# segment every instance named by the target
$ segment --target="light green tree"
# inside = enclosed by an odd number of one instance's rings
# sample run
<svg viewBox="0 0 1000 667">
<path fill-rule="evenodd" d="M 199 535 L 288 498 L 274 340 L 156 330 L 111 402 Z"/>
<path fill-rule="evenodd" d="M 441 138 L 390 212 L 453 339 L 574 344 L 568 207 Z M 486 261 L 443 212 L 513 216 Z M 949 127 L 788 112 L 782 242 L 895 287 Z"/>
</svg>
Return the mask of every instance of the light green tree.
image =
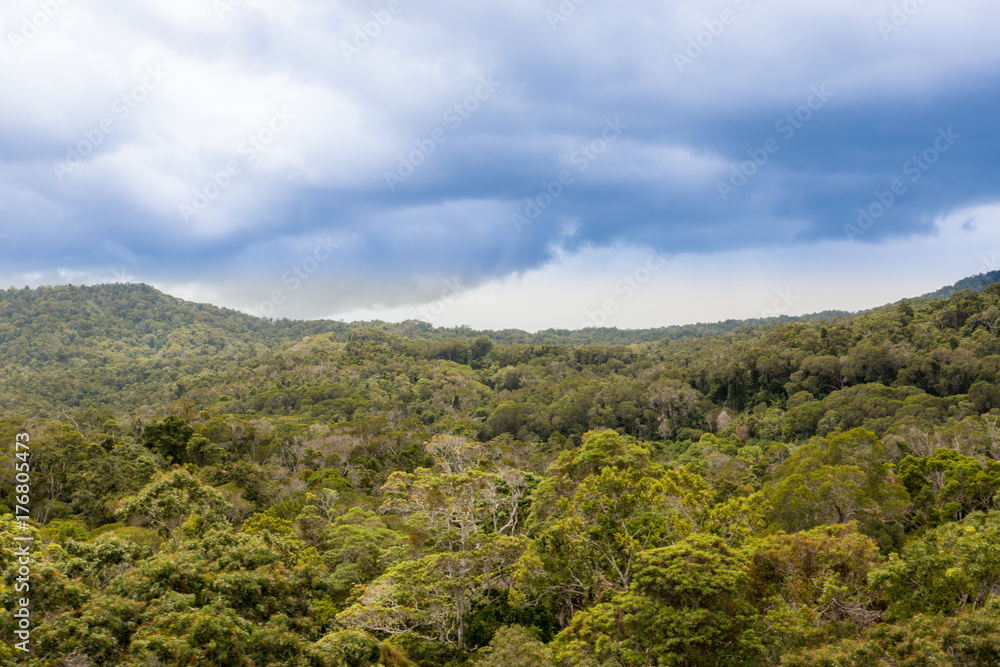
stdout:
<svg viewBox="0 0 1000 667">
<path fill-rule="evenodd" d="M 137 494 L 125 499 L 117 512 L 123 520 L 137 521 L 155 528 L 165 538 L 173 537 L 175 546 L 180 543 L 182 526 L 192 534 L 200 534 L 208 528 L 226 525 L 227 505 L 218 491 L 202 483 L 183 468 L 158 476 Z"/>
<path fill-rule="evenodd" d="M 756 611 L 748 601 L 747 557 L 742 551 L 731 548 L 718 536 L 694 534 L 677 544 L 643 552 L 637 563 L 634 587 L 628 592 L 578 612 L 551 645 L 558 663 L 567 666 L 591 663 L 631 667 L 666 665 L 687 667 L 747 665 L 762 651 L 762 644 L 755 628 Z"/>
</svg>

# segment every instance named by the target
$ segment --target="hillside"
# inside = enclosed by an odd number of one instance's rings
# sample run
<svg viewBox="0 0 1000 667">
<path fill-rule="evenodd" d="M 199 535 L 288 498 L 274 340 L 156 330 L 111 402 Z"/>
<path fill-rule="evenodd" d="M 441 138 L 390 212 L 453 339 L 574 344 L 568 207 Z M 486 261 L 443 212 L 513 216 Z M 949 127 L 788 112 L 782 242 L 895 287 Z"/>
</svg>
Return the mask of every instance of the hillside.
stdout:
<svg viewBox="0 0 1000 667">
<path fill-rule="evenodd" d="M 104 285 L 92 287 L 51 287 L 0 291 L 0 407 L 47 414 L 81 406 L 110 406 L 133 410 L 165 406 L 179 392 L 177 383 L 208 369 L 239 363 L 289 339 L 331 329 L 328 323 L 284 322 L 280 327 L 238 312 L 182 301 L 144 285 Z"/>
<path fill-rule="evenodd" d="M 467 327 L 440 328 L 414 321 L 397 324 L 318 321 L 263 320 L 236 311 L 182 301 L 144 285 L 113 284 L 88 287 L 66 286 L 0 291 L 0 409 L 44 417 L 83 407 L 111 410 L 148 412 L 165 409 L 180 398 L 207 407 L 219 401 L 233 409 L 236 395 L 262 395 L 275 389 L 266 382 L 250 379 L 246 369 L 269 364 L 282 350 L 306 337 L 323 334 L 326 340 L 343 346 L 352 341 L 384 340 L 398 350 L 408 345 L 411 357 L 455 361 L 466 358 L 470 342 L 485 336 L 492 345 L 594 347 L 648 345 L 668 340 L 689 342 L 698 338 L 717 342 L 732 336 L 751 339 L 769 328 L 795 322 L 814 324 L 847 318 L 844 312 L 828 312 L 794 318 L 721 322 L 643 330 L 587 329 L 578 331 L 548 330 L 532 334 L 517 330 L 477 331 Z M 939 291 L 951 294 L 964 285 L 980 293 L 992 276 L 983 274 Z M 928 295 L 920 303 L 932 301 Z"/>
<path fill-rule="evenodd" d="M 958 292 L 966 290 L 970 290 L 981 294 L 986 288 L 995 283 L 1000 281 L 1000 270 L 996 270 L 965 278 L 950 286 L 944 287 L 934 292 L 922 295 L 913 301 L 923 302 L 943 299 L 949 297 Z"/>
<path fill-rule="evenodd" d="M 497 332 L 434 328 L 424 323 L 273 322 L 169 297 L 142 285 L 48 288 L 0 292 L 0 441 L 0 486 L 18 493 L 0 500 L 0 599 L 7 610 L 19 606 L 14 536 L 32 535 L 32 655 L 16 663 L 11 641 L 0 642 L 0 664 L 132 665 L 163 664 L 397 667 L 505 667 L 526 660 L 534 667 L 697 665 L 811 667 L 864 664 L 994 665 L 1000 655 L 1000 386 L 1000 286 L 980 279 L 942 299 L 915 299 L 861 313 L 637 331 Z M 0 636 L 13 637 L 14 624 L 0 616 Z"/>
</svg>

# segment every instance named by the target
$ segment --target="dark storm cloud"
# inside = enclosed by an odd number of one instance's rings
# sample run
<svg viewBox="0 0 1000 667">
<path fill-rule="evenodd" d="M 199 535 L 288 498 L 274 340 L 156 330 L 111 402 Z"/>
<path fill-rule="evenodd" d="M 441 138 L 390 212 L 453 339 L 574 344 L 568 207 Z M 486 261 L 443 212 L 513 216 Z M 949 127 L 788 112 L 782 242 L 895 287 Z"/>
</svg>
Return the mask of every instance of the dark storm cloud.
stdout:
<svg viewBox="0 0 1000 667">
<path fill-rule="evenodd" d="M 848 2 L 826 8 L 776 1 L 578 3 L 522 1 L 475 6 L 451 1 L 236 3 L 223 13 L 194 0 L 173 5 L 109 2 L 85 8 L 69 6 L 33 38 L 2 54 L 4 83 L 20 92 L 0 117 L 0 214 L 8 237 L 1 249 L 7 274 L 51 274 L 60 269 L 100 277 L 125 256 L 134 275 L 151 280 L 250 285 L 258 291 L 276 283 L 322 239 L 336 239 L 341 252 L 310 275 L 316 280 L 369 284 L 358 299 L 418 298 L 426 276 L 459 275 L 469 285 L 543 265 L 557 253 L 622 244 L 663 247 L 672 252 L 712 252 L 845 238 L 864 243 L 929 233 L 933 217 L 973 204 L 998 200 L 1000 140 L 992 116 L 1000 93 L 994 73 L 1000 50 L 989 30 L 1000 10 L 985 1 L 961 7 L 925 4 L 908 16 L 893 16 L 892 4 Z M 130 97 L 150 67 L 162 67 L 167 77 L 136 100 Z M 956 138 L 928 164 L 911 162 L 933 148 L 941 131 Z M 33 3 L 17 2 L 5 11 L 4 26 L 18 25 Z M 876 201 L 885 209 L 857 234 L 848 229 Z M 68 174 L 58 168 L 77 149 L 89 151 Z M 272 116 L 288 113 L 287 129 L 273 131 Z M 134 103 L 125 117 L 119 114 L 122 97 Z M 97 142 L 95 130 L 114 127 Z"/>
</svg>

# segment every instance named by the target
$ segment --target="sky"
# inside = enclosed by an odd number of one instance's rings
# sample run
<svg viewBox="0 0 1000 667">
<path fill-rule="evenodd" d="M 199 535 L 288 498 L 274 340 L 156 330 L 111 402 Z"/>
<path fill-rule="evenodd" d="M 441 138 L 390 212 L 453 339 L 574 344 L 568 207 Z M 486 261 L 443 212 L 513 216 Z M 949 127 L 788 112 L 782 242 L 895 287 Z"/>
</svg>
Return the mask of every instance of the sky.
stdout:
<svg viewBox="0 0 1000 667">
<path fill-rule="evenodd" d="M 1000 267 L 1000 133 L 995 128 L 1000 99 L 1000 5 L 993 0 L 844 0 L 834 3 L 769 0 L 517 0 L 479 4 L 454 0 L 4 0 L 0 19 L 0 287 L 141 282 L 180 297 L 268 317 L 405 320 L 489 328 L 641 327 L 873 307 Z"/>
</svg>

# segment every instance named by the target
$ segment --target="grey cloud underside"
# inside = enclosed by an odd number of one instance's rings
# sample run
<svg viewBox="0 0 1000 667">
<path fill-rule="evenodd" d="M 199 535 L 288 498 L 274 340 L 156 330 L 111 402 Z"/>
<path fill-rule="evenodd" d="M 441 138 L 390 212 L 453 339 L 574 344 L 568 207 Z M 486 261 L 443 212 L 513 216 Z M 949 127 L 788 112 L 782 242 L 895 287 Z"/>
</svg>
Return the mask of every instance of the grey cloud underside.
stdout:
<svg viewBox="0 0 1000 667">
<path fill-rule="evenodd" d="M 689 3 L 585 4 L 552 31 L 545 14 L 558 3 L 522 2 L 480 7 L 445 1 L 411 4 L 348 64 L 341 47 L 376 8 L 365 3 L 297 3 L 247 8 L 222 21 L 162 23 L 145 3 L 113 20 L 124 34 L 149 37 L 166 61 L 232 72 L 233 79 L 261 80 L 257 116 L 222 119 L 215 99 L 188 99 L 211 90 L 178 76 L 101 145 L 83 168 L 59 183 L 51 166 L 108 112 L 108 104 L 136 78 L 123 74 L 111 85 L 78 89 L 83 111 L 44 120 L 0 116 L 0 219 L 9 236 L 1 248 L 8 271 L 65 268 L 100 272 L 121 264 L 149 280 L 250 280 L 264 290 L 310 254 L 318 239 L 336 238 L 339 250 L 310 275 L 311 284 L 356 284 L 360 299 L 409 299 L 434 293 L 436 280 L 455 275 L 468 285 L 544 265 L 556 254 L 589 246 L 648 245 L 672 252 L 706 252 L 844 238 L 846 226 L 898 177 L 909 160 L 933 144 L 941 127 L 961 136 L 857 241 L 868 243 L 930 232 L 932 219 L 964 206 L 1000 199 L 1000 134 L 993 128 L 1000 88 L 994 75 L 998 52 L 977 30 L 966 34 L 944 21 L 934 33 L 930 7 L 886 41 L 875 25 L 881 13 L 853 3 L 826 17 L 786 2 L 749 8 L 682 73 L 673 58 L 715 13 Z M 211 173 L 239 155 L 232 126 L 251 131 L 286 97 L 295 101 L 298 123 L 198 216 L 184 221 L 177 208 Z M 718 186 L 771 137 L 781 149 L 723 201 Z M 834 95 L 787 139 L 775 123 L 805 103 L 812 87 L 827 84 Z M 385 177 L 439 128 L 448 138 L 391 192 Z M 526 227 L 515 220 L 565 170 L 574 181 Z M 453 108 L 473 96 L 484 76 L 501 84 L 456 124 Z M 628 126 L 593 160 L 580 151 L 600 138 L 610 118 Z M 67 95 L 39 81 L 36 94 L 64 101 Z M 30 70 L 38 54 L 12 62 Z"/>
</svg>

